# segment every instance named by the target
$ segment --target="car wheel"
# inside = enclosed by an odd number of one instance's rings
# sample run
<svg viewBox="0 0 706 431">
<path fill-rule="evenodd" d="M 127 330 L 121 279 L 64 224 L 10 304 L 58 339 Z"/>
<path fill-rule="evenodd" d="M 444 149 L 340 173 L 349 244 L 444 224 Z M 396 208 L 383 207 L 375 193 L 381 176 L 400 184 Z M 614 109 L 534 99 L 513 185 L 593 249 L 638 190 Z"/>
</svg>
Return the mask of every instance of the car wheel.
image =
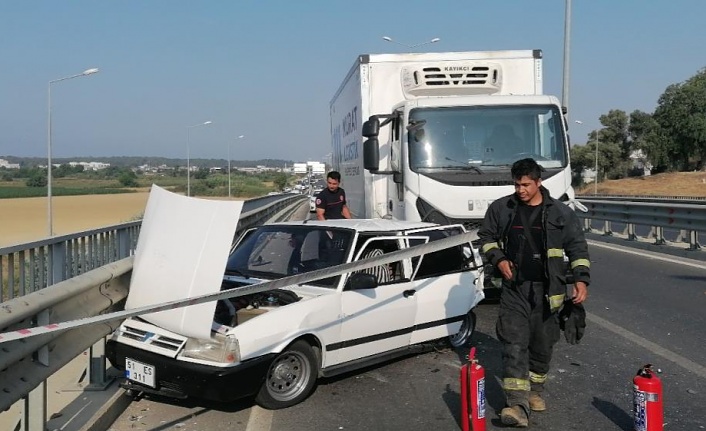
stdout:
<svg viewBox="0 0 706 431">
<path fill-rule="evenodd" d="M 449 336 L 449 344 L 454 348 L 458 348 L 465 347 L 469 345 L 476 326 L 476 317 L 474 312 L 471 309 L 464 318 L 462 322 L 461 326 L 459 330 L 456 334 Z"/>
<path fill-rule="evenodd" d="M 318 375 L 318 362 L 316 353 L 313 347 L 303 340 L 299 340 L 289 346 L 275 358 L 269 368 L 265 377 L 265 381 L 255 399 L 258 405 L 268 409 L 280 409 L 292 406 L 304 400 L 313 389 Z"/>
</svg>

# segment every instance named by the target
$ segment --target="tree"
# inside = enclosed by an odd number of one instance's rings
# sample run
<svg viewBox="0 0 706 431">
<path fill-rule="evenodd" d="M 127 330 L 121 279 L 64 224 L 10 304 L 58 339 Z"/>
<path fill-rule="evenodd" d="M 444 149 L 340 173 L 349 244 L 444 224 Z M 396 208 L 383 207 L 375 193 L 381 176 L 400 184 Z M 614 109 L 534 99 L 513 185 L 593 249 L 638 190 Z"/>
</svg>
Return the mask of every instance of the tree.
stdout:
<svg viewBox="0 0 706 431">
<path fill-rule="evenodd" d="M 628 129 L 631 142 L 631 149 L 641 151 L 645 158 L 644 163 L 651 166 L 652 170 L 658 172 L 666 171 L 671 165 L 671 161 L 668 155 L 669 148 L 667 144 L 668 140 L 665 136 L 660 126 L 651 114 L 638 110 L 634 110 L 630 115 L 630 119 Z"/>
<path fill-rule="evenodd" d="M 706 68 L 700 70 L 696 75 L 681 83 L 670 85 L 660 97 L 654 115 L 656 122 L 660 125 L 664 132 L 663 136 L 667 137 L 668 155 L 683 170 L 691 170 L 693 160 L 697 168 L 706 169 L 706 107 Z"/>
<path fill-rule="evenodd" d="M 283 173 L 279 173 L 275 176 L 274 181 L 276 188 L 281 191 L 287 186 L 288 182 L 288 176 Z"/>
<path fill-rule="evenodd" d="M 119 183 L 124 187 L 137 187 L 140 185 L 137 181 L 137 176 L 134 172 L 130 170 L 126 170 L 121 173 L 118 178 Z"/>
<path fill-rule="evenodd" d="M 47 177 L 45 172 L 36 170 L 33 174 L 32 172 L 31 176 L 26 180 L 27 187 L 43 187 L 47 186 L 48 182 Z"/>
</svg>

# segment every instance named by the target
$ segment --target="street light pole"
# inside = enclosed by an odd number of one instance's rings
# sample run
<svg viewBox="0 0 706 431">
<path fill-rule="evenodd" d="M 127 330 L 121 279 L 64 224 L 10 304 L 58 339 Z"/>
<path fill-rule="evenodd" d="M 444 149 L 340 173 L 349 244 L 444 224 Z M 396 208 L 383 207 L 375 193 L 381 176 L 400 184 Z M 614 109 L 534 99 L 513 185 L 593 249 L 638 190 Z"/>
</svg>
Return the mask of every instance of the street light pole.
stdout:
<svg viewBox="0 0 706 431">
<path fill-rule="evenodd" d="M 48 222 L 48 235 L 53 237 L 53 219 L 52 196 L 52 124 L 51 85 L 54 83 L 97 73 L 100 70 L 97 68 L 92 68 L 86 70 L 82 73 L 49 81 L 48 86 L 48 108 L 47 131 L 47 200 Z"/>
<path fill-rule="evenodd" d="M 569 88 L 570 66 L 570 44 L 571 22 L 571 0 L 565 0 L 566 3 L 565 8 L 565 13 L 564 46 L 563 73 L 562 103 L 562 106 L 568 110 L 569 106 Z"/>
<path fill-rule="evenodd" d="M 594 195 L 597 195 L 598 183 L 599 176 L 598 171 L 598 141 L 596 138 L 595 145 L 595 170 L 594 191 Z"/>
<path fill-rule="evenodd" d="M 400 45 L 410 49 L 416 48 L 421 46 L 438 42 L 442 39 L 439 38 L 434 38 L 428 41 L 421 43 L 413 45 L 410 45 L 399 42 L 387 36 L 383 36 L 382 39 L 386 41 Z"/>
<path fill-rule="evenodd" d="M 190 145 L 189 143 L 190 139 L 189 132 L 191 128 L 212 124 L 212 121 L 205 121 L 205 122 L 190 126 L 187 126 L 187 197 L 190 196 Z"/>
<path fill-rule="evenodd" d="M 228 148 L 228 196 L 230 199 L 231 195 L 231 159 L 230 148 L 231 144 L 229 141 Z M 244 135 L 240 135 L 236 138 L 238 139 L 242 139 L 246 136 Z"/>
</svg>

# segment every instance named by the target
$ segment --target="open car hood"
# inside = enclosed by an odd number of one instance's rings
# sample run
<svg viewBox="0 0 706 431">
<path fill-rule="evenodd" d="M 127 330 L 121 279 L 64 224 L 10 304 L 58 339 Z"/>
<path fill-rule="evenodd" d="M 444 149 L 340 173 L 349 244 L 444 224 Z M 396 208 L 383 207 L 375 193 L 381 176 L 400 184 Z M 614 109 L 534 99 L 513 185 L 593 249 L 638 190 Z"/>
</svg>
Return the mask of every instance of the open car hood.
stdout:
<svg viewBox="0 0 706 431">
<path fill-rule="evenodd" d="M 243 205 L 243 201 L 223 201 L 192 198 L 179 195 L 153 185 L 146 207 L 136 250 L 129 293 L 125 308 L 129 309 L 168 302 L 216 292 L 220 290 L 229 252 Z M 216 302 L 200 304 L 139 316 L 151 323 L 184 336 L 206 339 L 210 337 Z"/>
</svg>

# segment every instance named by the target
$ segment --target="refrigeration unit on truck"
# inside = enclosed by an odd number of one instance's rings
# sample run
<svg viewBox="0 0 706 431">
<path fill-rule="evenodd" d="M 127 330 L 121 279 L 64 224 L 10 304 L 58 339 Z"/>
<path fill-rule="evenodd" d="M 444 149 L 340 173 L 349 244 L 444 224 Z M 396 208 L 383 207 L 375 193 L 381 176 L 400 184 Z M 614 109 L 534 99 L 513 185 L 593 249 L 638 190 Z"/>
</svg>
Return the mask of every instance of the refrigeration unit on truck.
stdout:
<svg viewBox="0 0 706 431">
<path fill-rule="evenodd" d="M 490 202 L 514 191 L 510 170 L 512 162 L 532 156 L 544 169 L 543 184 L 553 196 L 565 201 L 573 200 L 566 120 L 558 98 L 543 94 L 541 50 L 360 55 L 330 103 L 333 168 L 341 172 L 349 207 L 355 218 L 388 218 L 446 224 L 462 222 L 470 231 L 477 228 Z"/>
</svg>

